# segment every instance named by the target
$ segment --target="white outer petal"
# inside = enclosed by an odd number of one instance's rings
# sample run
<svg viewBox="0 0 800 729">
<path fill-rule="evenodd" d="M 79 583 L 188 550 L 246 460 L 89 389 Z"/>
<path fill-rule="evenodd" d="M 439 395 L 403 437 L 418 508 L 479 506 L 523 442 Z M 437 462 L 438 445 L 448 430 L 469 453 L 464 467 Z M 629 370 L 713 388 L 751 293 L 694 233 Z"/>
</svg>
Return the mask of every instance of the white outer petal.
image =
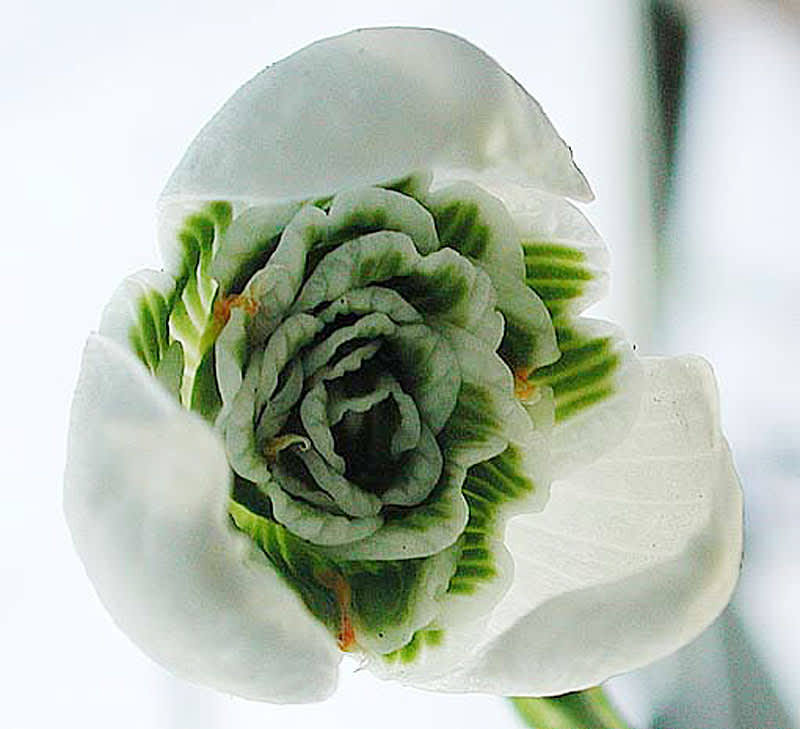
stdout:
<svg viewBox="0 0 800 729">
<path fill-rule="evenodd" d="M 640 415 L 629 437 L 609 454 L 553 486 L 550 500 L 542 513 L 517 516 L 509 522 L 505 541 L 516 563 L 513 586 L 496 607 L 483 635 L 473 635 L 476 649 L 469 661 L 444 676 L 404 676 L 408 683 L 448 691 L 476 691 L 509 695 L 552 695 L 596 685 L 615 674 L 634 669 L 674 651 L 697 636 L 725 607 L 738 577 L 742 544 L 742 505 L 740 488 L 726 442 L 720 433 L 716 389 L 711 368 L 699 358 L 645 359 L 646 392 Z"/>
<path fill-rule="evenodd" d="M 200 419 L 181 410 L 129 353 L 107 338 L 95 335 L 88 340 L 72 410 L 65 484 L 64 507 L 74 544 L 101 599 L 117 623 L 148 655 L 182 678 L 249 698 L 279 702 L 317 701 L 328 696 L 335 687 L 340 655 L 332 638 L 251 546 L 248 539 L 234 530 L 227 515 L 230 475 L 224 453 L 214 434 Z"/>
<path fill-rule="evenodd" d="M 571 153 L 535 100 L 491 58 L 465 40 L 441 31 L 413 28 L 376 28 L 356 31 L 320 41 L 263 70 L 234 94 L 193 141 L 164 189 L 162 204 L 193 198 L 253 201 L 319 198 L 349 188 L 396 179 L 418 170 L 433 170 L 444 176 L 498 178 L 581 200 L 592 199 L 588 184 L 573 162 Z"/>
</svg>

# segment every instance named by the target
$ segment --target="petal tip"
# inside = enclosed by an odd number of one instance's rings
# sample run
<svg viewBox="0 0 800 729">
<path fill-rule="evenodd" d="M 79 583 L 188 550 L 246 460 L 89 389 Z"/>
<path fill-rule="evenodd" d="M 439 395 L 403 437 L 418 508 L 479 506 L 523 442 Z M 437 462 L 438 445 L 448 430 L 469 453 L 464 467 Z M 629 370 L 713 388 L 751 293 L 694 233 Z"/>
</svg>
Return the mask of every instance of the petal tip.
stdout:
<svg viewBox="0 0 800 729">
<path fill-rule="evenodd" d="M 161 202 L 184 198 L 297 199 L 324 196 L 343 189 L 395 179 L 421 169 L 448 171 L 462 169 L 477 174 L 495 170 L 524 184 L 586 201 L 593 197 L 587 182 L 573 162 L 571 152 L 535 101 L 489 56 L 459 36 L 433 29 L 390 27 L 364 29 L 321 40 L 266 68 L 236 92 L 196 137 L 166 185 Z"/>
</svg>

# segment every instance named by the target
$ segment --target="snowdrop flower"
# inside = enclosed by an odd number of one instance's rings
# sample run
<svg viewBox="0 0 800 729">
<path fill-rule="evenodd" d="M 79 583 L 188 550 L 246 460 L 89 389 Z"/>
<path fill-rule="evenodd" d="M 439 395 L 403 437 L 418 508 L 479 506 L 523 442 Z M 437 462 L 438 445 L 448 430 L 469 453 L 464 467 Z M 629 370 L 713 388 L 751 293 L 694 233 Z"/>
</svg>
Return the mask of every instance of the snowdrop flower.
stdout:
<svg viewBox="0 0 800 729">
<path fill-rule="evenodd" d="M 615 327 L 580 315 L 605 290 L 607 256 L 602 240 L 568 199 L 591 200 L 589 187 L 539 105 L 490 58 L 462 39 L 432 30 L 374 28 L 318 42 L 262 72 L 236 93 L 195 139 L 165 188 L 160 209 L 164 270 L 140 272 L 123 282 L 88 342 L 72 410 L 64 506 L 75 545 L 100 598 L 123 630 L 151 657 L 184 678 L 249 698 L 280 702 L 314 701 L 332 693 L 343 653 L 352 653 L 379 675 L 429 689 L 548 696 L 583 688 L 663 656 L 695 637 L 725 606 L 737 577 L 741 547 L 741 495 L 726 444 L 720 433 L 714 379 L 708 366 L 697 358 L 638 359 Z"/>
</svg>

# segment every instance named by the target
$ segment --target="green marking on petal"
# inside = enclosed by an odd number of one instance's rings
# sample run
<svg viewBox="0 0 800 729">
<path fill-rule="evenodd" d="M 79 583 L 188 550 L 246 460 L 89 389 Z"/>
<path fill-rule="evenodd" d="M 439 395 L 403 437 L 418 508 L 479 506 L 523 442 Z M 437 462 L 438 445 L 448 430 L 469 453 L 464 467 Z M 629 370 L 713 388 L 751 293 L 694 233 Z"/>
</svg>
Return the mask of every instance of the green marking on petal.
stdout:
<svg viewBox="0 0 800 729">
<path fill-rule="evenodd" d="M 444 631 L 437 628 L 426 628 L 415 632 L 412 638 L 406 645 L 399 649 L 383 656 L 384 660 L 388 662 L 412 663 L 419 655 L 421 651 L 425 646 L 435 647 L 440 646 L 444 639 Z"/>
<path fill-rule="evenodd" d="M 213 423 L 222 405 L 222 400 L 217 383 L 215 368 L 215 355 L 213 347 L 206 352 L 195 373 L 190 398 L 189 408 Z"/>
<path fill-rule="evenodd" d="M 441 598 L 453 573 L 457 553 L 453 548 L 444 550 L 429 558 L 400 560 L 393 562 L 375 562 L 345 563 L 342 568 L 351 589 L 356 639 L 366 650 L 382 654 L 390 653 L 412 642 L 417 631 L 430 623 L 436 616 Z"/>
<path fill-rule="evenodd" d="M 298 202 L 277 205 L 252 207 L 240 214 L 230 223 L 215 252 L 208 272 L 218 281 L 221 290 L 224 294 L 239 293 L 253 274 L 264 266 L 276 249 L 282 232 L 301 207 Z"/>
<path fill-rule="evenodd" d="M 502 516 L 502 509 L 509 504 L 527 497 L 534 491 L 535 485 L 525 474 L 521 452 L 514 446 L 509 446 L 504 452 L 487 461 L 472 466 L 467 473 L 464 483 L 463 492 L 469 507 L 469 520 L 459 543 L 461 550 L 454 574 L 448 588 L 448 595 L 471 595 L 483 588 L 486 582 L 498 574 L 494 543 L 503 536 L 499 532 Z"/>
<path fill-rule="evenodd" d="M 184 366 L 183 349 L 179 341 L 173 341 L 169 346 L 161 359 L 156 366 L 155 376 L 170 393 L 177 399 L 179 398 L 180 389 Z"/>
<path fill-rule="evenodd" d="M 503 451 L 508 444 L 505 416 L 506 408 L 498 402 L 494 394 L 488 388 L 472 383 L 463 383 L 457 399 L 456 406 L 439 439 L 446 459 L 466 469 L 481 461 L 492 457 Z"/>
<path fill-rule="evenodd" d="M 223 201 L 214 201 L 204 205 L 202 209 L 185 217 L 175 236 L 180 252 L 176 275 L 177 283 L 174 302 L 169 319 L 170 334 L 181 343 L 184 354 L 184 373 L 181 391 L 182 401 L 190 407 L 193 400 L 194 378 L 217 333 L 212 310 L 219 286 L 209 273 L 215 248 L 231 223 L 233 206 Z M 208 404 L 203 397 L 198 397 L 198 403 Z M 203 389 L 208 393 L 208 386 L 203 384 Z M 207 412 L 215 411 L 212 406 Z"/>
<path fill-rule="evenodd" d="M 566 261 L 578 263 L 585 261 L 586 257 L 584 252 L 576 248 L 566 245 L 555 243 L 539 243 L 531 241 L 523 241 L 523 246 L 526 262 L 526 270 L 529 265 L 533 265 L 537 259 L 548 260 L 552 260 L 555 262 L 562 262 Z"/>
<path fill-rule="evenodd" d="M 477 273 L 472 265 L 466 259 L 450 250 L 443 250 L 436 253 L 417 260 L 413 269 L 405 275 L 392 283 L 392 288 L 400 293 L 402 297 L 416 309 L 428 317 L 456 317 L 457 322 L 469 317 L 476 305 L 475 298 L 469 295 L 475 293 Z M 487 291 L 478 298 L 477 305 L 481 311 L 485 308 L 485 299 L 491 295 L 491 303 L 494 304 L 494 297 Z"/>
<path fill-rule="evenodd" d="M 361 649 L 376 653 L 390 653 L 409 643 L 415 634 L 434 618 L 455 566 L 456 550 L 448 548 L 429 558 L 411 559 L 393 562 L 359 561 L 338 561 L 329 557 L 317 547 L 297 537 L 270 517 L 270 506 L 263 494 L 253 485 L 238 479 L 230 506 L 230 513 L 236 527 L 250 536 L 266 555 L 276 570 L 301 597 L 311 612 L 316 616 L 336 635 L 340 630 L 343 610 L 353 625 L 356 642 Z M 332 587 L 336 580 L 343 582 L 349 593 L 348 605 L 341 605 L 341 598 Z"/>
<path fill-rule="evenodd" d="M 531 383 L 552 388 L 555 401 L 555 420 L 560 422 L 613 395 L 616 391 L 614 378 L 620 363 L 620 356 L 615 349 L 615 340 L 609 336 L 594 336 L 582 333 L 576 325 L 564 322 L 555 328 L 562 355 L 557 362 L 537 370 L 528 378 Z"/>
<path fill-rule="evenodd" d="M 145 270 L 126 278 L 115 292 L 103 313 L 100 328 L 100 333 L 113 339 L 133 352 L 150 371 L 173 393 L 179 388 L 183 374 L 182 368 L 183 354 L 181 346 L 170 336 L 168 323 L 170 312 L 176 298 L 176 280 L 164 272 Z"/>
<path fill-rule="evenodd" d="M 410 175 L 402 179 L 381 185 L 383 187 L 387 189 L 394 190 L 422 202 L 428 193 L 433 177 L 432 173 L 428 171 L 421 171 Z"/>
<path fill-rule="evenodd" d="M 460 183 L 437 192 L 429 198 L 442 244 L 458 251 L 486 271 L 490 278 L 496 295 L 496 306 L 507 321 L 501 347 L 502 355 L 513 369 L 527 370 L 553 361 L 558 353 L 549 313 L 537 293 L 525 286 L 525 269 L 519 235 L 513 220 L 502 203 L 477 186 Z"/>
<path fill-rule="evenodd" d="M 446 203 L 435 209 L 437 229 L 441 240 L 446 245 L 457 248 L 462 254 L 474 258 L 481 258 L 486 252 L 492 233 L 490 227 L 481 221 L 480 211 L 477 204 L 458 199 Z"/>
<path fill-rule="evenodd" d="M 367 234 L 341 244 L 322 259 L 308 278 L 293 306 L 293 312 L 309 311 L 323 303 L 330 302 L 350 290 L 385 281 L 394 277 L 407 274 L 420 256 L 411 238 L 403 233 L 391 231 L 381 231 Z"/>
<path fill-rule="evenodd" d="M 421 254 L 430 253 L 438 249 L 439 245 L 433 218 L 428 210 L 411 197 L 396 191 L 373 187 L 369 187 L 342 193 L 334 198 L 329 213 L 331 229 L 335 232 L 332 237 L 347 239 L 378 231 L 394 231 L 404 233 L 409 236 Z"/>
<path fill-rule="evenodd" d="M 582 301 L 592 285 L 596 287 L 601 284 L 601 271 L 591 264 L 586 253 L 581 249 L 562 244 L 523 240 L 522 244 L 525 264 L 525 279 L 528 286 L 537 293 L 555 319 L 566 312 L 583 308 Z"/>
</svg>

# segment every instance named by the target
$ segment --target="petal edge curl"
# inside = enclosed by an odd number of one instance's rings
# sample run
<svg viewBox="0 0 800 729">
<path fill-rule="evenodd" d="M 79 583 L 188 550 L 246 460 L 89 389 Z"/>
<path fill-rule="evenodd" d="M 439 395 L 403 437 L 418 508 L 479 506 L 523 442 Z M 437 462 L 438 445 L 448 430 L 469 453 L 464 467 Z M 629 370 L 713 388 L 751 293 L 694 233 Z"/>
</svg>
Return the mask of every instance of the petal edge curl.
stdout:
<svg viewBox="0 0 800 729">
<path fill-rule="evenodd" d="M 608 454 L 552 486 L 550 501 L 541 513 L 516 516 L 509 522 L 505 542 L 514 559 L 515 576 L 510 590 L 497 605 L 482 636 L 473 634 L 475 651 L 458 666 L 437 665 L 436 675 L 414 675 L 412 666 L 403 678 L 406 683 L 435 690 L 535 696 L 556 695 L 596 685 L 616 674 L 641 667 L 682 647 L 707 627 L 727 603 L 738 578 L 742 546 L 742 495 L 728 446 L 720 432 L 716 388 L 711 367 L 698 357 L 644 359 L 646 389 L 641 413 L 627 439 Z"/>
<path fill-rule="evenodd" d="M 117 623 L 145 653 L 182 678 L 244 697 L 283 703 L 321 700 L 334 691 L 339 657 L 332 639 L 244 536 L 234 530 L 227 514 L 230 474 L 222 448 L 211 430 L 200 419 L 181 410 L 132 356 L 106 337 L 95 335 L 88 340 L 72 410 L 63 505 L 74 543 L 99 596 Z"/>
<path fill-rule="evenodd" d="M 322 40 L 265 69 L 236 92 L 193 141 L 164 189 L 162 204 L 189 198 L 255 200 L 279 200 L 321 198 L 341 190 L 401 178 L 420 169 L 439 171 L 446 175 L 496 177 L 582 200 L 593 198 L 587 182 L 573 162 L 571 152 L 535 100 L 492 59 L 467 41 L 445 32 L 418 28 L 371 28 Z"/>
</svg>

